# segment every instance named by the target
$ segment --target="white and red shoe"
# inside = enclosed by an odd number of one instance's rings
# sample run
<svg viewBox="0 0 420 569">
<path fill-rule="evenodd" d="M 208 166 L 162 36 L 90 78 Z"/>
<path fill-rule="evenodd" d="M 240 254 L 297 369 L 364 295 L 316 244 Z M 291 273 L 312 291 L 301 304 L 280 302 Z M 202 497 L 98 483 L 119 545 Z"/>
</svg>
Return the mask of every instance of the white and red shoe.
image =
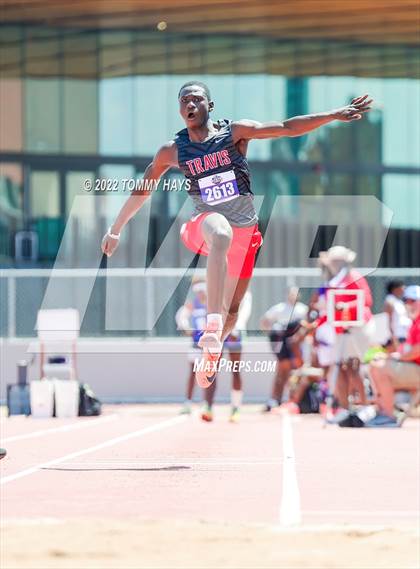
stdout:
<svg viewBox="0 0 420 569">
<path fill-rule="evenodd" d="M 222 349 L 222 345 L 221 338 L 222 330 L 218 329 L 217 324 L 211 324 L 211 323 L 207 325 L 206 329 L 200 338 L 198 342 L 198 346 L 203 349 L 206 349 L 213 353 L 221 353 Z"/>
<path fill-rule="evenodd" d="M 203 351 L 203 355 L 199 363 L 199 367 L 195 373 L 195 378 L 197 383 L 201 388 L 205 389 L 211 386 L 216 378 L 217 374 L 217 368 L 218 362 L 221 356 L 221 352 L 217 353 L 211 352 L 205 348 Z"/>
<path fill-rule="evenodd" d="M 215 380 L 217 373 L 217 365 L 222 353 L 223 344 L 221 341 L 222 330 L 219 329 L 217 323 L 208 323 L 206 329 L 202 335 L 198 342 L 198 346 L 203 349 L 203 354 L 199 364 L 198 369 L 195 374 L 197 384 L 202 388 L 208 388 Z"/>
</svg>

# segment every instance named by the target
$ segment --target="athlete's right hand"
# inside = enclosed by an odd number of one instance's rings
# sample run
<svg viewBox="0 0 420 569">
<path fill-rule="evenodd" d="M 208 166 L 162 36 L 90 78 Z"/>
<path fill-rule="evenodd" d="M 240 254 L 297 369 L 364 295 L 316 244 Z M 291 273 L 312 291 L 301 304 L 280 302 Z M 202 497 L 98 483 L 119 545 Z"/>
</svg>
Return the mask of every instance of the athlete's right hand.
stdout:
<svg viewBox="0 0 420 569">
<path fill-rule="evenodd" d="M 112 255 L 117 248 L 119 244 L 119 239 L 116 239 L 112 237 L 111 237 L 108 232 L 103 238 L 101 246 L 102 252 L 108 256 L 108 257 L 112 256 Z"/>
</svg>

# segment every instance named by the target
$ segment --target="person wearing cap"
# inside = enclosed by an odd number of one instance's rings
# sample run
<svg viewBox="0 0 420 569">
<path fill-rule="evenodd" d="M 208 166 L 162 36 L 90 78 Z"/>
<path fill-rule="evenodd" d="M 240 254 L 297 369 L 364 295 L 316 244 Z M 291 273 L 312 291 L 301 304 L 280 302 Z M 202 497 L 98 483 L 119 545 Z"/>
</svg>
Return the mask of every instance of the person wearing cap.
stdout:
<svg viewBox="0 0 420 569">
<path fill-rule="evenodd" d="M 365 278 L 356 270 L 352 266 L 357 256 L 355 252 L 344 246 L 338 245 L 332 247 L 326 251 L 320 252 L 319 263 L 326 286 L 320 289 L 319 294 L 318 306 L 321 316 L 318 322 L 319 326 L 327 322 L 326 309 L 326 303 L 327 291 L 333 289 L 343 290 L 343 294 L 335 296 L 335 321 L 355 321 L 361 319 L 367 324 L 372 317 L 371 308 L 373 302 L 370 288 Z M 366 399 L 363 383 L 360 373 L 360 363 L 369 345 L 368 337 L 364 326 L 358 327 L 337 326 L 335 328 L 336 337 L 334 352 L 334 359 L 339 367 L 336 388 L 336 395 L 341 408 L 348 408 L 348 397 L 353 392 L 357 392 L 361 403 L 365 403 Z M 350 292 L 362 289 L 364 293 L 364 302 L 362 315 L 358 314 L 357 301 L 356 295 Z"/>
<path fill-rule="evenodd" d="M 402 390 L 407 391 L 414 395 L 418 394 L 420 390 L 420 286 L 415 285 L 406 287 L 403 298 L 405 304 L 412 323 L 408 333 L 406 342 L 400 346 L 399 351 L 388 354 L 382 354 L 371 362 L 369 370 L 376 398 L 379 413 L 372 421 L 372 426 L 392 426 L 398 423 L 394 415 L 394 399 L 395 391 Z"/>
</svg>

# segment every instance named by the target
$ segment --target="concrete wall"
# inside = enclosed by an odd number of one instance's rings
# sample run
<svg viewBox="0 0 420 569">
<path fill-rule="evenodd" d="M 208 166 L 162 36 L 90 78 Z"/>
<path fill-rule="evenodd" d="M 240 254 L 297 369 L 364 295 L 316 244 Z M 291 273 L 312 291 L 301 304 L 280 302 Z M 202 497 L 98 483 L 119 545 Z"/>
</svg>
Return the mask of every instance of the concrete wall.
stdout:
<svg viewBox="0 0 420 569">
<path fill-rule="evenodd" d="M 87 382 L 102 401 L 181 401 L 184 397 L 185 384 L 189 371 L 188 353 L 190 345 L 190 339 L 159 339 L 136 341 L 118 338 L 110 340 L 80 339 L 78 343 L 77 358 L 78 373 L 80 381 Z M 40 371 L 39 344 L 30 339 L 2 339 L 0 343 L 0 397 L 3 402 L 6 396 L 6 384 L 17 382 L 17 362 L 22 359 L 29 360 L 34 356 L 34 362 L 29 369 L 29 379 L 39 379 Z M 245 399 L 249 401 L 262 401 L 269 395 L 273 372 L 251 372 L 243 371 Z M 252 367 L 254 360 L 274 361 L 268 342 L 264 340 L 251 341 L 249 338 L 244 345 L 243 360 L 249 360 Z M 231 385 L 230 374 L 222 371 L 219 375 L 219 383 L 217 395 L 218 400 L 225 400 L 229 398 Z M 195 393 L 198 400 L 201 396 L 198 388 Z"/>
</svg>

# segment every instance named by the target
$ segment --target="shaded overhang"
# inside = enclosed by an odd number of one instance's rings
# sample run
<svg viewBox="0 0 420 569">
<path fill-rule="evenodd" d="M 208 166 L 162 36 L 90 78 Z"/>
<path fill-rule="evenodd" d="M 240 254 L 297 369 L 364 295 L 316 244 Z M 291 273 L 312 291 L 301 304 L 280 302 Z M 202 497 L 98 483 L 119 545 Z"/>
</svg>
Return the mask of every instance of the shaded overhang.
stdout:
<svg viewBox="0 0 420 569">
<path fill-rule="evenodd" d="M 200 2 L 196 0 L 1 0 L 0 17 L 0 35 L 1 39 L 0 72 L 7 76 L 67 76 L 85 78 L 121 76 L 134 74 L 243 73 L 264 73 L 290 76 L 327 75 L 350 75 L 372 77 L 419 77 L 419 22 L 420 0 L 208 0 Z"/>
</svg>

